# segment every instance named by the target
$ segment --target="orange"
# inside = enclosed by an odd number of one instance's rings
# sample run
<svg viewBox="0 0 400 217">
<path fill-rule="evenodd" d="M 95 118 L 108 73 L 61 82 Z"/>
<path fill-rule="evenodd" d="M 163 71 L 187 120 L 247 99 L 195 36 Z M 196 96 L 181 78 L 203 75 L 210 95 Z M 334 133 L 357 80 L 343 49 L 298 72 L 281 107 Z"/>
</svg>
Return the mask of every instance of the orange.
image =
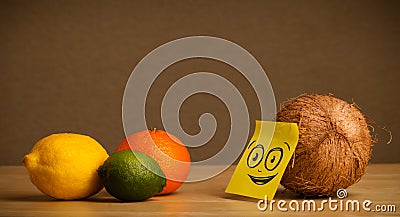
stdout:
<svg viewBox="0 0 400 217">
<path fill-rule="evenodd" d="M 154 158 L 155 160 L 160 166 L 166 177 L 166 185 L 159 194 L 160 195 L 171 193 L 178 189 L 187 178 L 190 168 L 190 154 L 185 146 L 177 137 L 162 130 L 145 130 L 131 135 L 124 139 L 119 146 L 116 151 L 127 150 L 134 150 L 142 152 Z"/>
</svg>

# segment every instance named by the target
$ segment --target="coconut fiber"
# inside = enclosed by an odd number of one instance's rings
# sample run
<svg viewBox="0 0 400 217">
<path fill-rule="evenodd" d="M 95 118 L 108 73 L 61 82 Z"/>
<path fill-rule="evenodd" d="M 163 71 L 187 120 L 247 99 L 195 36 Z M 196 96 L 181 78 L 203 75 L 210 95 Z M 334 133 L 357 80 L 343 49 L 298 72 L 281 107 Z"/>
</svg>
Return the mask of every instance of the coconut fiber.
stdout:
<svg viewBox="0 0 400 217">
<path fill-rule="evenodd" d="M 312 95 L 305 95 L 292 99 L 285 103 L 277 115 L 277 121 L 284 122 L 293 122 L 298 124 L 299 128 L 299 140 L 294 154 L 284 173 L 281 184 L 288 189 L 298 194 L 306 196 L 330 196 L 335 195 L 337 190 L 342 188 L 346 188 L 358 181 L 365 172 L 370 158 L 371 150 L 373 143 L 365 117 L 360 111 L 355 104 L 350 104 L 332 96 L 314 94 Z"/>
</svg>

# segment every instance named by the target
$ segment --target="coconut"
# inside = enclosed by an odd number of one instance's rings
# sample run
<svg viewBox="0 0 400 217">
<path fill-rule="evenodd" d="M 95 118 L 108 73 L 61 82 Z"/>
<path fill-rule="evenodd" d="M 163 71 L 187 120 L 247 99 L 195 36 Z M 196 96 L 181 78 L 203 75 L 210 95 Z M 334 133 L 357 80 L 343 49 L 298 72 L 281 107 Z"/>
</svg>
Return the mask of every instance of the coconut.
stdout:
<svg viewBox="0 0 400 217">
<path fill-rule="evenodd" d="M 370 158 L 373 141 L 365 117 L 355 104 L 350 104 L 333 96 L 313 94 L 314 95 L 304 95 L 290 100 L 283 105 L 277 115 L 277 121 L 284 122 L 293 122 L 298 124 L 299 130 L 299 140 L 294 154 L 284 173 L 281 183 L 284 187 L 298 194 L 306 196 L 330 196 L 335 195 L 338 189 L 345 189 L 359 180 L 365 172 Z"/>
</svg>

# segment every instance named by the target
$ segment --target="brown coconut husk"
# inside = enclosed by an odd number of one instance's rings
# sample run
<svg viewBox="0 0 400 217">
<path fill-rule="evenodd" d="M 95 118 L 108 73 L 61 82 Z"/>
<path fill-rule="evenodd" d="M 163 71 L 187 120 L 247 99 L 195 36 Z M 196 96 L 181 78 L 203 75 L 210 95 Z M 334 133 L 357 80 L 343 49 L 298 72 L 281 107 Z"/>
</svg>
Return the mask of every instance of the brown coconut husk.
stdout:
<svg viewBox="0 0 400 217">
<path fill-rule="evenodd" d="M 332 96 L 314 94 L 312 95 L 303 95 L 288 101 L 280 110 L 277 115 L 277 121 L 282 122 L 291 122 L 298 123 L 299 129 L 299 140 L 294 154 L 284 173 L 281 184 L 288 189 L 298 194 L 306 196 L 330 196 L 335 195 L 337 190 L 342 188 L 344 189 L 358 181 L 365 172 L 370 158 L 373 143 L 366 119 L 355 104 L 350 104 Z"/>
</svg>

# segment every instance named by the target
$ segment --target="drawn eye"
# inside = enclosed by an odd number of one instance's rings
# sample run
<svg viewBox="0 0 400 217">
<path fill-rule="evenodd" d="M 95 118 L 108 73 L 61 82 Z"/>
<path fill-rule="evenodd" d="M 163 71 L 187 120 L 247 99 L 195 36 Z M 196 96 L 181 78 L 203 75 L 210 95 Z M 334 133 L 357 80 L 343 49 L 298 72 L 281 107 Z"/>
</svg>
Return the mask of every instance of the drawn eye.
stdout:
<svg viewBox="0 0 400 217">
<path fill-rule="evenodd" d="M 260 164 L 261 160 L 262 161 L 264 154 L 264 149 L 263 145 L 259 144 L 253 148 L 248 156 L 247 161 L 247 163 L 248 167 L 253 168 Z"/>
<path fill-rule="evenodd" d="M 265 164 L 265 168 L 269 171 L 273 171 L 280 163 L 282 159 L 283 155 L 283 149 L 279 147 L 277 147 L 272 149 L 268 152 L 268 153 L 266 157 Z"/>
</svg>

